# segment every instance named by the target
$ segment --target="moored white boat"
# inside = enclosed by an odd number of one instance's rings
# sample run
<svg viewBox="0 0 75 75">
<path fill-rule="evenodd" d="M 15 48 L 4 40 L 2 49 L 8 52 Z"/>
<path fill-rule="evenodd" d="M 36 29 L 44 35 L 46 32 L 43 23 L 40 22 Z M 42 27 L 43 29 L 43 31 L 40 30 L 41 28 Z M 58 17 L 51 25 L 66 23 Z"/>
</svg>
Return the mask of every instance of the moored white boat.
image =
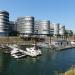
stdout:
<svg viewBox="0 0 75 75">
<path fill-rule="evenodd" d="M 12 56 L 15 58 L 21 58 L 26 56 L 24 53 L 20 52 L 15 52 L 17 53 L 13 53 Z"/>
<path fill-rule="evenodd" d="M 26 53 L 22 50 L 17 47 L 17 45 L 8 45 L 8 47 L 10 47 L 12 49 L 10 53 L 12 57 L 13 56 L 15 58 L 20 58 L 26 56 Z"/>
<path fill-rule="evenodd" d="M 34 47 L 36 46 L 30 48 L 26 48 L 26 54 L 32 57 L 35 57 L 42 54 L 41 50 L 36 48 Z"/>
<path fill-rule="evenodd" d="M 26 50 L 22 50 L 18 48 L 17 45 L 10 45 L 8 47 L 10 47 L 12 50 L 11 50 L 11 56 L 13 56 L 14 58 L 18 58 L 22 56 L 18 56 L 18 52 L 22 53 L 20 55 L 22 54 L 23 57 L 25 55 L 25 56 L 27 55 L 32 57 L 35 57 L 42 54 L 42 53 L 40 49 L 36 48 L 36 46 L 30 47 L 30 48 L 26 48 Z M 25 54 L 23 55 L 23 54 Z"/>
</svg>

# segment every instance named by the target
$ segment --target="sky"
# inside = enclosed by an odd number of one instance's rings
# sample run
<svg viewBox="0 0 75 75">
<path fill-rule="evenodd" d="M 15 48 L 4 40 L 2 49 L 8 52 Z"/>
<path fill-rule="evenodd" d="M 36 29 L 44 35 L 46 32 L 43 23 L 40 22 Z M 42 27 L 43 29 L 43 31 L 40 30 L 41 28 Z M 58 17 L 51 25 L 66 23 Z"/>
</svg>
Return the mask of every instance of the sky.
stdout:
<svg viewBox="0 0 75 75">
<path fill-rule="evenodd" d="M 14 21 L 18 18 L 16 17 L 25 16 L 34 16 L 37 21 L 37 19 L 42 20 L 50 20 L 51 23 L 59 23 L 63 25 L 65 25 L 66 29 L 70 29 L 74 31 L 75 33 L 75 0 L 0 0 L 0 10 L 5 10 L 9 12 L 10 14 L 10 20 Z"/>
</svg>

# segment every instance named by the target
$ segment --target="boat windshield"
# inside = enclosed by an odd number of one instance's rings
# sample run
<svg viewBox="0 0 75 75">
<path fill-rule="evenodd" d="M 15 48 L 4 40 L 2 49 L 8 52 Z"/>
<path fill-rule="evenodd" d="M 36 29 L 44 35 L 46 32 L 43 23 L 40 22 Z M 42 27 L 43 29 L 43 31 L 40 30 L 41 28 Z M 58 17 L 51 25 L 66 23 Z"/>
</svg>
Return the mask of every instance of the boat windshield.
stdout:
<svg viewBox="0 0 75 75">
<path fill-rule="evenodd" d="M 24 54 L 20 52 L 16 52 L 18 53 L 14 53 L 18 56 L 20 56 Z"/>
</svg>

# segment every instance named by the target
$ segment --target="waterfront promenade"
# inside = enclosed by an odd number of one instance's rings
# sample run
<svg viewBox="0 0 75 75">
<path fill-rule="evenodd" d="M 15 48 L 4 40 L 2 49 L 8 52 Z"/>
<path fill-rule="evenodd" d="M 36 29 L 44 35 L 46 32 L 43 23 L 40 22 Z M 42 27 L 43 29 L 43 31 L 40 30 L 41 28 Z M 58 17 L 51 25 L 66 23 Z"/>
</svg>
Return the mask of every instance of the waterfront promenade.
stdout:
<svg viewBox="0 0 75 75">
<path fill-rule="evenodd" d="M 47 44 L 48 46 L 48 48 L 52 49 L 61 50 L 70 48 L 75 47 L 75 46 L 70 46 L 72 45 L 68 46 L 59 48 L 61 47 L 57 48 L 56 49 L 53 45 L 49 44 L 48 43 L 50 43 L 50 37 L 48 37 L 44 40 L 41 42 L 41 40 L 36 42 L 34 38 L 33 38 L 29 40 L 25 40 L 28 38 L 23 39 L 19 37 L 0 37 L 0 45 L 4 44 L 2 45 L 11 44 L 24 45 L 32 45 L 36 43 L 39 43 L 40 42 L 42 46 L 42 43 L 47 43 Z M 52 42 L 57 39 L 57 38 L 52 37 L 51 40 L 51 42 Z M 72 38 L 72 37 L 68 39 L 70 40 L 74 39 Z M 60 40 L 62 38 L 58 38 Z M 38 39 L 39 39 L 39 38 L 38 37 Z"/>
</svg>

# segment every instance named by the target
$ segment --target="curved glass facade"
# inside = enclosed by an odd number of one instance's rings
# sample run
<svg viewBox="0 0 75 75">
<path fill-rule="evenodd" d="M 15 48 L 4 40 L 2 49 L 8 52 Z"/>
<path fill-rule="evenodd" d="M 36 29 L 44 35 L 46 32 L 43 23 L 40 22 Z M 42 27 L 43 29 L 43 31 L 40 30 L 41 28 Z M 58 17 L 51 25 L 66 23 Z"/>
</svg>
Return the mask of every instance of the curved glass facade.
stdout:
<svg viewBox="0 0 75 75">
<path fill-rule="evenodd" d="M 48 35 L 49 34 L 50 26 L 50 21 L 41 21 L 40 23 L 39 34 L 44 35 Z"/>
<path fill-rule="evenodd" d="M 7 36 L 9 33 L 9 13 L 6 11 L 0 11 L 0 36 Z"/>
<path fill-rule="evenodd" d="M 34 34 L 34 17 L 30 16 L 25 16 L 27 17 L 20 17 L 18 18 L 16 23 L 17 25 L 17 30 L 20 34 L 22 36 Z"/>
<path fill-rule="evenodd" d="M 57 23 L 58 24 L 54 23 L 54 35 L 59 35 L 59 24 Z"/>
</svg>

